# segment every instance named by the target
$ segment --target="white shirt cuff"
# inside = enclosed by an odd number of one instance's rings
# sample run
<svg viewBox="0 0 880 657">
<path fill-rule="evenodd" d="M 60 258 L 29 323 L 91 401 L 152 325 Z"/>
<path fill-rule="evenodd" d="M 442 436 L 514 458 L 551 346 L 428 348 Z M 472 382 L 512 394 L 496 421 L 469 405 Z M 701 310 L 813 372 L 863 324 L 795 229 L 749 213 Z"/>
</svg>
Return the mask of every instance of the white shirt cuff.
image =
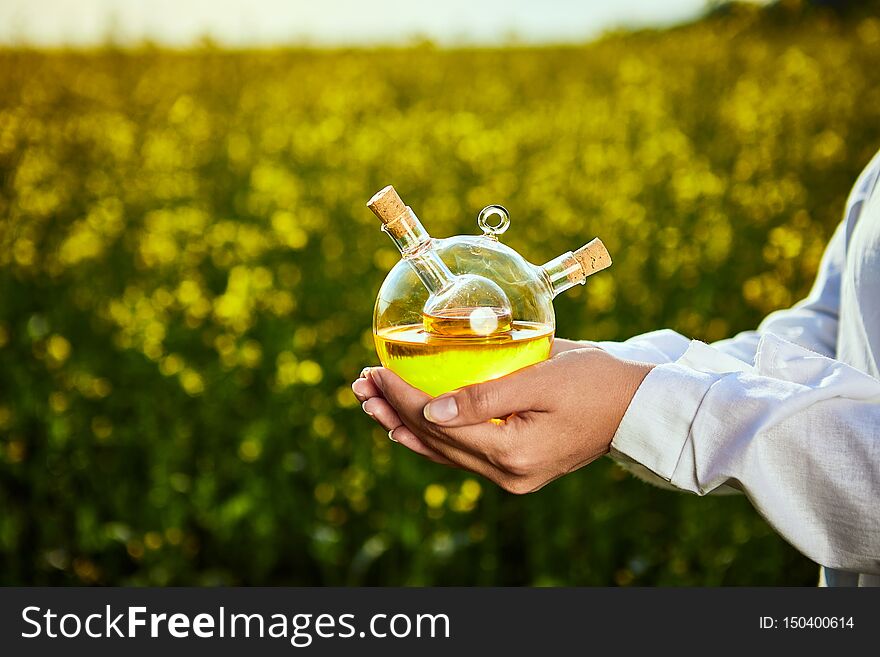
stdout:
<svg viewBox="0 0 880 657">
<path fill-rule="evenodd" d="M 676 363 L 655 366 L 644 380 L 634 396 L 620 424 L 611 444 L 611 455 L 621 454 L 643 465 L 667 481 L 671 480 L 700 404 L 711 386 L 724 375 L 716 373 L 704 373 Z"/>
<path fill-rule="evenodd" d="M 632 337 L 624 342 L 613 342 L 607 341 L 592 343 L 618 358 L 651 363 L 657 365 L 676 361 L 685 353 L 691 342 L 690 340 L 672 330 L 663 329 Z"/>
</svg>

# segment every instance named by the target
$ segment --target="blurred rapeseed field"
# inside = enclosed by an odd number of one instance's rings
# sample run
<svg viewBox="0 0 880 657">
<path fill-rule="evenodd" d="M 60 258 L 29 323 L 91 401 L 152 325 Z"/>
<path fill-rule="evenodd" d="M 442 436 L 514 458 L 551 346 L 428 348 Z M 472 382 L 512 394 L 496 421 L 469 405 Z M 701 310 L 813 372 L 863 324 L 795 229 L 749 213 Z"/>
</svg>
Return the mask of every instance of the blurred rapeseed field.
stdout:
<svg viewBox="0 0 880 657">
<path fill-rule="evenodd" d="M 0 51 L 0 584 L 813 584 L 816 568 L 780 540 L 743 498 L 703 499 L 656 490 L 601 462 L 527 497 L 512 497 L 470 476 L 434 466 L 395 446 L 363 415 L 348 387 L 364 365 L 375 363 L 370 331 L 372 306 L 382 278 L 398 256 L 363 203 L 380 187 L 393 182 L 435 236 L 476 232 L 475 213 L 488 203 L 504 203 L 513 216 L 505 241 L 537 263 L 601 235 L 615 259 L 612 270 L 557 300 L 558 336 L 611 340 L 666 326 L 711 341 L 754 326 L 767 313 L 805 294 L 854 178 L 880 144 L 880 20 L 794 12 L 782 17 L 743 7 L 678 29 L 615 34 L 581 47 L 438 50 L 428 45 L 402 49 L 226 51 L 205 47 L 192 50 Z"/>
</svg>

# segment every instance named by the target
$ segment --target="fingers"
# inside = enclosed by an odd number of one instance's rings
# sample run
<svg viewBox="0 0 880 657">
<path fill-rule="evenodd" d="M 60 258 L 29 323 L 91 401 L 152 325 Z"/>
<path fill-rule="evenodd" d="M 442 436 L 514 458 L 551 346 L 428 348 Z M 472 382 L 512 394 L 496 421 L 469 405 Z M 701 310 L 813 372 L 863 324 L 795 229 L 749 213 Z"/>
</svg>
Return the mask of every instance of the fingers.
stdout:
<svg viewBox="0 0 880 657">
<path fill-rule="evenodd" d="M 421 418 L 421 411 L 425 404 L 431 399 L 429 395 L 409 385 L 396 374 L 385 368 L 374 368 L 370 374 L 373 383 L 378 389 L 381 397 L 388 402 L 404 421 L 408 418 L 416 419 L 416 423 L 408 423 L 411 428 L 418 428 L 421 424 L 417 419 Z"/>
<path fill-rule="evenodd" d="M 380 397 L 373 397 L 362 404 L 362 410 L 370 416 L 384 428 L 389 431 L 397 428 L 405 424 L 395 409 L 384 399 Z"/>
<path fill-rule="evenodd" d="M 360 377 L 353 382 L 351 388 L 358 401 L 363 402 L 373 397 L 381 397 L 381 391 L 377 388 L 370 375 L 370 368 L 368 367 L 361 371 Z"/>
<path fill-rule="evenodd" d="M 374 397 L 363 402 L 362 409 L 388 431 L 388 438 L 406 447 L 420 455 L 433 461 L 447 466 L 458 467 L 453 462 L 427 445 L 412 432 L 409 428 L 405 426 L 397 413 L 388 402 L 380 397 Z"/>
<path fill-rule="evenodd" d="M 383 399 L 399 416 L 403 423 L 409 427 L 424 441 L 430 440 L 431 446 L 438 439 L 448 443 L 452 437 L 448 429 L 439 427 L 426 420 L 423 410 L 427 402 L 432 399 L 429 395 L 411 386 L 393 372 L 384 368 L 375 368 L 372 372 L 373 381 L 383 394 Z M 466 443 L 458 446 L 478 454 L 480 449 L 470 449 Z M 367 408 L 380 408 L 369 401 Z"/>
<path fill-rule="evenodd" d="M 423 409 L 430 396 L 409 385 L 393 372 L 383 368 L 375 368 L 372 372 L 373 380 L 380 389 L 384 397 L 381 402 L 390 406 L 398 415 L 405 425 L 411 429 L 425 445 L 463 467 L 487 476 L 494 467 L 492 463 L 499 440 L 503 439 L 501 426 L 489 422 L 463 429 L 451 429 L 435 425 L 425 419 Z M 384 411 L 376 399 L 366 402 L 366 407 L 379 413 Z"/>
<path fill-rule="evenodd" d="M 480 384 L 471 385 L 440 396 L 428 403 L 424 408 L 424 417 L 432 423 L 446 427 L 459 427 L 478 424 L 497 418 L 503 418 L 519 411 L 540 411 L 549 409 L 548 399 L 552 393 L 551 381 L 547 380 L 545 362 L 533 366 L 524 368 L 506 376 Z"/>
<path fill-rule="evenodd" d="M 399 415 L 389 403 L 381 397 L 381 393 L 369 377 L 369 373 L 365 369 L 366 378 L 359 378 L 353 383 L 352 388 L 358 398 L 363 397 L 362 409 L 388 431 L 389 438 L 416 453 L 434 462 L 452 467 L 458 467 L 457 465 L 425 444 L 407 427 L 403 423 Z"/>
<path fill-rule="evenodd" d="M 492 481 L 498 483 L 504 479 L 505 474 L 488 459 L 482 455 L 476 454 L 460 446 L 462 444 L 470 444 L 468 440 L 459 438 L 456 442 L 442 439 L 429 435 L 425 435 L 420 439 L 425 445 L 459 467 L 483 476 Z"/>
<path fill-rule="evenodd" d="M 389 431 L 389 437 L 433 461 L 462 468 L 480 474 L 508 490 L 518 490 L 523 484 L 520 442 L 533 442 L 527 413 L 523 416 L 513 415 L 503 422 L 482 421 L 466 426 L 453 427 L 441 426 L 427 420 L 423 412 L 425 406 L 431 397 L 408 384 L 391 371 L 383 368 L 375 368 L 369 373 L 381 396 L 370 397 L 363 404 L 364 410 Z M 523 383 L 516 382 L 510 394 L 514 396 L 528 394 L 516 392 L 523 385 L 534 385 L 538 381 L 529 379 Z"/>
<path fill-rule="evenodd" d="M 416 453 L 434 462 L 451 467 L 459 467 L 459 466 L 423 443 L 414 433 L 405 426 L 400 426 L 389 432 L 389 438 Z"/>
<path fill-rule="evenodd" d="M 363 378 L 359 378 L 353 382 L 351 387 L 353 392 L 359 401 L 363 402 L 372 397 L 382 396 L 381 394 L 375 386 L 370 380 Z"/>
</svg>

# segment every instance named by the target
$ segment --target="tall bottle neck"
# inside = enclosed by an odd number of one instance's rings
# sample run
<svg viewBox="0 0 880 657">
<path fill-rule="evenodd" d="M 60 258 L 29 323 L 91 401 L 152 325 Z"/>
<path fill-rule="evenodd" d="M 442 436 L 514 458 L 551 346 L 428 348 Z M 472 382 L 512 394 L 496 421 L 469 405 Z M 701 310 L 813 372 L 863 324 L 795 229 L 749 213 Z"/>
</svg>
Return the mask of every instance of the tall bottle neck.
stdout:
<svg viewBox="0 0 880 657">
<path fill-rule="evenodd" d="M 382 230 L 389 235 L 405 260 L 418 276 L 430 293 L 437 293 L 452 282 L 454 275 L 440 258 L 433 248 L 431 238 L 419 220 L 408 206 L 405 213 L 390 223 L 383 225 Z"/>
</svg>

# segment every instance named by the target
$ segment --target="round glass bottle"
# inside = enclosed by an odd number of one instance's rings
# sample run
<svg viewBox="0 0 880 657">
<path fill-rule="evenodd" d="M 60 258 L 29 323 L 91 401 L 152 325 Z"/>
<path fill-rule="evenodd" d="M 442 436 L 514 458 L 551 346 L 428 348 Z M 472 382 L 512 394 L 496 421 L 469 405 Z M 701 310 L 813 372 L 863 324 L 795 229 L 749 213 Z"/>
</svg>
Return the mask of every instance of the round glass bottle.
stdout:
<svg viewBox="0 0 880 657">
<path fill-rule="evenodd" d="M 521 255 L 497 239 L 509 226 L 509 216 L 502 206 L 487 206 L 477 218 L 483 235 L 431 239 L 411 208 L 405 205 L 390 185 L 376 194 L 368 203 L 403 256 L 388 274 L 379 291 L 373 317 L 374 340 L 381 363 L 414 386 L 433 396 L 467 385 L 495 378 L 549 358 L 555 330 L 554 296 L 574 285 L 583 284 L 588 276 L 610 265 L 612 260 L 598 238 L 574 252 L 568 252 L 539 267 L 528 262 Z"/>
</svg>

